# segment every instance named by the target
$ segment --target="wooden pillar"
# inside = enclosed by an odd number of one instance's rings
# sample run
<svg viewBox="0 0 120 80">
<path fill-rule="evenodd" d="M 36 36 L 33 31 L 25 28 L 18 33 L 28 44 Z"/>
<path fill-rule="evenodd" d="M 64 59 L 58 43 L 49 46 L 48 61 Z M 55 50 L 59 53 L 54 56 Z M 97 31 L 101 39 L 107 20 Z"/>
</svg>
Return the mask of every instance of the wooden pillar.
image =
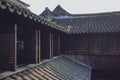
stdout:
<svg viewBox="0 0 120 80">
<path fill-rule="evenodd" d="M 15 24 L 15 29 L 14 27 L 15 31 L 15 47 L 14 60 L 14 70 L 16 70 L 17 64 L 17 24 Z"/>
<path fill-rule="evenodd" d="M 35 36 L 36 40 L 36 45 L 35 43 L 36 47 L 35 45 L 36 49 L 36 52 L 35 50 L 36 56 L 35 54 L 36 58 L 35 56 L 36 63 L 38 63 L 38 57 L 39 59 L 38 53 L 39 49 L 38 51 L 38 43 L 39 45 L 38 40 L 38 31 L 36 29 L 36 35 L 35 33 L 36 38 Z"/>
<path fill-rule="evenodd" d="M 40 61 L 40 31 L 36 30 L 36 63 L 39 63 Z"/>
<path fill-rule="evenodd" d="M 36 29 L 35 39 L 35 41 L 36 39 L 35 44 L 36 42 L 35 47 L 36 48 L 35 53 L 36 54 L 35 57 L 36 62 L 35 60 L 36 64 L 38 60 L 38 31 Z"/>
<path fill-rule="evenodd" d="M 50 56 L 50 60 L 53 56 L 53 34 L 51 32 L 49 35 L 49 49 L 50 53 L 49 51 Z"/>
<path fill-rule="evenodd" d="M 39 49 L 38 54 L 38 64 L 41 60 L 41 38 L 40 31 L 38 31 L 38 51 Z"/>
</svg>

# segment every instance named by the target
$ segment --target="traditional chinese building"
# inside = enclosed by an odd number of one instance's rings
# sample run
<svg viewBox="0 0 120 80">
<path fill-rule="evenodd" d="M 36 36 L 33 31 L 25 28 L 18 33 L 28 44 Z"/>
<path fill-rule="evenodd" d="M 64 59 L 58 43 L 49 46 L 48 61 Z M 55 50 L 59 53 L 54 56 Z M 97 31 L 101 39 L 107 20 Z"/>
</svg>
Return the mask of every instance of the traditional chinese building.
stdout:
<svg viewBox="0 0 120 80">
<path fill-rule="evenodd" d="M 117 78 L 120 71 L 120 64 L 119 66 L 120 58 L 120 37 L 119 39 L 120 33 L 120 12 L 113 12 L 103 13 L 85 14 L 70 14 L 59 5 L 52 11 L 51 12 L 48 8 L 44 10 L 42 14 L 41 12 L 41 16 L 45 17 L 46 19 L 50 19 L 55 23 L 65 27 L 68 31 L 68 33 L 64 38 L 62 44 L 61 42 L 62 47 L 61 48 L 62 54 L 67 55 L 79 61 L 92 67 L 93 71 L 93 73 L 92 71 L 94 77 L 98 77 L 102 78 L 104 75 L 105 80 L 108 78 L 112 79 L 113 76 Z M 114 78 L 113 80 L 115 80 Z"/>
<path fill-rule="evenodd" d="M 60 56 L 61 52 L 62 45 L 61 44 L 63 40 L 63 36 L 65 36 L 68 32 L 66 28 L 56 24 L 40 16 L 38 16 L 32 12 L 28 9 L 29 5 L 20 1 L 21 0 L 0 0 L 0 80 L 68 80 L 66 79 L 72 80 L 76 80 L 80 79 L 84 80 L 85 79 L 90 80 L 91 78 L 91 67 L 82 64 L 77 62 L 66 56 Z"/>
<path fill-rule="evenodd" d="M 35 14 L 28 9 L 29 5 L 19 0 L 0 0 L 0 79 L 5 80 L 92 80 L 98 80 L 102 79 L 108 80 L 110 79 L 115 80 L 119 80 L 120 66 L 119 62 L 120 60 L 120 44 L 119 40 L 120 32 L 120 13 L 116 12 L 97 14 L 80 14 L 82 15 L 74 14 L 70 14 L 59 5 L 51 12 L 48 8 L 39 16 Z"/>
<path fill-rule="evenodd" d="M 55 24 L 43 18 L 38 16 L 30 11 L 27 7 L 28 7 L 28 5 L 24 3 L 16 1 L 17 0 L 0 0 L 0 26 L 1 24 L 0 31 L 0 69 L 3 70 L 16 70 L 16 67 L 20 65 L 32 63 L 38 63 L 43 59 L 48 59 L 52 58 L 53 55 L 55 56 L 59 54 L 60 52 L 60 38 L 61 34 L 66 33 L 66 29 L 65 28 Z M 56 54 L 53 54 L 54 52 Z M 40 54 L 43 53 L 45 54 Z M 54 46 L 54 50 L 53 48 Z"/>
</svg>

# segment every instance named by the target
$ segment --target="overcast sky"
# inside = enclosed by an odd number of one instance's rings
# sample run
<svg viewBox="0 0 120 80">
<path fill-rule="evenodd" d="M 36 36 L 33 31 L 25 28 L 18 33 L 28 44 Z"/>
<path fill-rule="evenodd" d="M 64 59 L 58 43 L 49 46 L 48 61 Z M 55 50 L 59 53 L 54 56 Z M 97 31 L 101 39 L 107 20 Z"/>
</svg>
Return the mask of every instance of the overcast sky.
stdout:
<svg viewBox="0 0 120 80">
<path fill-rule="evenodd" d="M 70 13 L 75 14 L 80 14 L 91 13 L 106 12 L 116 11 L 120 11 L 120 0 L 20 0 L 22 1 L 29 4 L 30 6 L 30 10 L 35 13 L 39 15 L 44 9 L 45 11 L 45 7 L 47 7 L 51 10 L 52 10 L 59 4 L 67 11 Z"/>
</svg>

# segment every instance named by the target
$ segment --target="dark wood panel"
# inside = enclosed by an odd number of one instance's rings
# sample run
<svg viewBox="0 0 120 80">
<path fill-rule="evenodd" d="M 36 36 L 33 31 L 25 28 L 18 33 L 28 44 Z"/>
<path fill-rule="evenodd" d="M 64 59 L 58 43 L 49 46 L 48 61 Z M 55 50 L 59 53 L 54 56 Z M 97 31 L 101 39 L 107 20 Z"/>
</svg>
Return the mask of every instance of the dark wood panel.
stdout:
<svg viewBox="0 0 120 80">
<path fill-rule="evenodd" d="M 52 50 L 49 49 L 52 49 L 52 45 L 51 47 L 52 43 L 52 39 L 51 41 L 52 35 L 49 34 L 51 33 L 45 32 L 41 32 L 41 58 L 42 60 L 46 59 L 50 59 L 51 57 Z"/>
<path fill-rule="evenodd" d="M 87 54 L 93 54 L 106 55 L 110 55 L 114 54 L 116 55 L 120 54 L 120 45 L 119 47 L 120 42 L 120 38 L 117 34 L 117 36 L 113 34 L 106 35 L 104 34 L 95 34 L 97 35 L 93 34 L 89 35 L 90 34 L 86 35 L 69 35 L 68 39 L 65 41 L 65 44 L 68 43 L 66 47 L 69 47 L 67 48 L 69 49 L 65 48 L 62 50 L 65 51 L 64 49 L 66 49 L 67 52 L 64 53 L 72 53 Z"/>
<path fill-rule="evenodd" d="M 76 60 L 77 60 L 82 63 L 86 64 L 90 66 L 94 69 L 103 70 L 119 70 L 120 68 L 120 63 L 119 65 L 120 59 L 120 55 L 101 55 L 103 56 L 99 55 L 89 55 L 85 54 L 87 55 L 67 55 L 70 57 Z"/>
<path fill-rule="evenodd" d="M 36 54 L 38 51 L 38 45 L 37 47 L 38 40 L 35 39 L 38 39 L 38 34 L 37 36 L 36 31 L 32 30 L 34 31 L 31 31 L 31 34 L 27 35 L 24 39 L 24 49 L 26 58 L 25 59 L 26 62 L 24 63 L 28 64 L 32 63 L 36 63 L 36 58 L 37 54 Z M 36 41 L 37 41 L 37 42 L 36 43 Z"/>
<path fill-rule="evenodd" d="M 0 69 L 5 70 L 15 70 L 15 56 L 16 58 L 15 53 L 15 48 L 16 50 L 15 45 L 15 34 L 0 34 Z"/>
<path fill-rule="evenodd" d="M 53 56 L 58 56 L 59 54 L 59 47 L 60 49 L 59 40 L 59 35 L 58 34 L 54 34 L 53 37 L 53 50 L 54 48 L 53 52 Z"/>
</svg>

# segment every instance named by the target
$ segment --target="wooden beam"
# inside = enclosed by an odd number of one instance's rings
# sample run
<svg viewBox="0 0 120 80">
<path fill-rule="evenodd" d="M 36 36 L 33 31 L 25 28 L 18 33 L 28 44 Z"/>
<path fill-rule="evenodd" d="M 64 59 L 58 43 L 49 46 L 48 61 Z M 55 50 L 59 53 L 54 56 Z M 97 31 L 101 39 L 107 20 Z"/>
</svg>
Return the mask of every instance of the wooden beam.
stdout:
<svg viewBox="0 0 120 80">
<path fill-rule="evenodd" d="M 39 63 L 40 61 L 40 55 L 41 53 L 40 54 L 41 50 L 41 44 L 40 35 L 40 31 L 38 30 L 36 30 L 36 63 Z"/>
<path fill-rule="evenodd" d="M 60 53 L 60 35 L 58 33 L 58 56 Z"/>
<path fill-rule="evenodd" d="M 41 40 L 40 31 L 38 31 L 38 64 L 41 60 Z"/>
<path fill-rule="evenodd" d="M 36 40 L 35 38 L 36 42 L 36 45 L 35 43 L 36 46 L 35 45 L 36 48 L 36 54 L 35 52 L 36 56 L 35 58 L 37 59 L 35 59 L 36 61 L 34 62 L 38 63 L 38 43 L 39 45 L 38 40 L 38 31 L 36 29 L 36 35 L 35 33 L 36 38 L 35 36 Z"/>
<path fill-rule="evenodd" d="M 17 64 L 17 25 L 16 23 L 14 28 L 15 30 L 15 48 L 14 61 L 14 70 L 16 70 Z"/>
<path fill-rule="evenodd" d="M 50 56 L 50 60 L 53 56 L 53 34 L 51 32 L 49 35 L 49 42 L 50 46 L 49 44 L 50 48 L 49 47 L 50 50 L 50 54 L 49 52 Z"/>
</svg>

